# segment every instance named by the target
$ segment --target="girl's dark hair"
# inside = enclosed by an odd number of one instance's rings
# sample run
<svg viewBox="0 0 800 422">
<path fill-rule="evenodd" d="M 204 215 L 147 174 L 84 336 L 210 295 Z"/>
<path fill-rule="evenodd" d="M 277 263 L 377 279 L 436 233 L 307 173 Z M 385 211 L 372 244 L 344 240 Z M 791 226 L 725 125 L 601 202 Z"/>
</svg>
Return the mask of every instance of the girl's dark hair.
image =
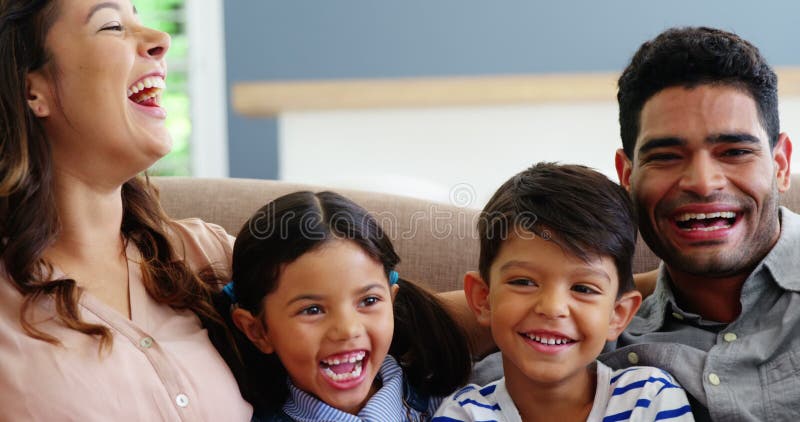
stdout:
<svg viewBox="0 0 800 422">
<path fill-rule="evenodd" d="M 23 329 L 32 337 L 55 344 L 61 344 L 57 338 L 40 330 L 29 319 L 30 307 L 45 296 L 53 296 L 57 318 L 67 327 L 100 338 L 100 348 L 111 347 L 112 337 L 110 330 L 103 325 L 86 323 L 80 319 L 78 305 L 81 292 L 74 279 L 51 280 L 52 268 L 43 258 L 44 251 L 52 245 L 60 230 L 60 222 L 54 199 L 51 147 L 41 122 L 31 111 L 26 102 L 26 78 L 28 73 L 53 65 L 50 54 L 45 48 L 46 35 L 58 15 L 58 2 L 50 0 L 0 0 L 0 124 L 0 260 L 6 277 L 24 296 L 20 318 Z M 123 218 L 120 230 L 126 241 L 133 242 L 141 253 L 143 283 L 148 293 L 157 301 L 179 309 L 191 309 L 204 320 L 220 320 L 210 302 L 211 288 L 179 260 L 175 261 L 174 250 L 167 238 L 168 218 L 159 205 L 157 192 L 146 177 L 136 177 L 122 185 Z"/>
<path fill-rule="evenodd" d="M 342 239 L 354 242 L 368 255 L 382 264 L 387 274 L 396 267 L 400 260 L 390 241 L 376 221 L 367 211 L 350 200 L 333 192 L 315 192 L 301 191 L 280 197 L 261 208 L 245 224 L 237 236 L 233 254 L 233 289 L 239 306 L 257 316 L 262 316 L 265 296 L 277 289 L 281 271 L 287 264 L 333 240 Z M 395 330 L 389 352 L 400 364 L 408 381 L 418 393 L 430 395 L 446 395 L 466 383 L 471 367 L 471 360 L 466 337 L 461 328 L 445 310 L 435 296 L 421 287 L 401 278 L 394 303 Z M 222 330 L 210 329 L 212 340 L 231 367 L 244 397 L 257 407 L 270 410 L 279 409 L 287 399 L 286 372 L 276 355 L 262 353 L 234 326 L 230 316 L 231 300 L 224 294 L 218 294 L 214 299 L 219 312 L 224 315 L 234 337 L 233 344 Z"/>
</svg>

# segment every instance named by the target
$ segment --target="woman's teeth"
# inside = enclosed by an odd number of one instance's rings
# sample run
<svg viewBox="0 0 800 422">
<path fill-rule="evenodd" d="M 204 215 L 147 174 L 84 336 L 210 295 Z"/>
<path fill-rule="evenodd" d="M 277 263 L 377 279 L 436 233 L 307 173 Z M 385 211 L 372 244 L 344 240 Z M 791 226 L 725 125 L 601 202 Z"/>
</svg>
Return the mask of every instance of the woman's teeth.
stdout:
<svg viewBox="0 0 800 422">
<path fill-rule="evenodd" d="M 156 76 L 151 76 L 143 79 L 133 85 L 127 89 L 127 95 L 129 98 L 134 95 L 146 89 L 151 88 L 156 88 L 159 90 L 163 90 L 166 86 L 164 79 L 160 77 Z"/>
</svg>

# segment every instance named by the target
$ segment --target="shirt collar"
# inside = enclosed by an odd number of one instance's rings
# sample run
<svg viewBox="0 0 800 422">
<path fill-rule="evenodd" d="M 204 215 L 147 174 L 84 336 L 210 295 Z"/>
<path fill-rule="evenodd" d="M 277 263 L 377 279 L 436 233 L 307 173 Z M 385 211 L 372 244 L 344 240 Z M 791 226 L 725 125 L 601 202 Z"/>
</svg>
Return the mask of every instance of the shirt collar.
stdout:
<svg viewBox="0 0 800 422">
<path fill-rule="evenodd" d="M 783 289 L 795 292 L 800 292 L 800 272 L 797 271 L 798 253 L 800 249 L 800 215 L 799 215 L 784 207 L 780 207 L 781 232 L 778 241 L 759 266 L 763 265 L 771 273 L 775 283 Z"/>
<path fill-rule="evenodd" d="M 796 214 L 784 207 L 780 207 L 781 232 L 777 242 L 767 255 L 748 277 L 744 284 L 743 294 L 756 294 L 764 288 L 762 283 L 757 283 L 753 281 L 765 271 L 770 272 L 758 280 L 774 281 L 781 289 L 800 292 L 800 272 L 796 271 L 794 263 L 798 260 L 798 250 L 800 250 L 800 215 Z M 628 328 L 631 333 L 638 334 L 655 331 L 663 326 L 666 318 L 670 317 L 684 321 L 696 323 L 700 325 L 713 324 L 719 323 L 701 321 L 699 315 L 684 311 L 677 305 L 674 294 L 672 282 L 663 261 L 660 265 L 656 287 L 651 295 L 647 299 Z"/>
<path fill-rule="evenodd" d="M 382 382 L 382 386 L 370 399 L 357 416 L 342 411 L 331 406 L 296 387 L 291 381 L 287 381 L 290 393 L 290 397 L 284 405 L 283 410 L 287 415 L 296 421 L 308 422 L 315 421 L 358 422 L 376 420 L 383 420 L 389 415 L 406 415 L 406 408 L 403 402 L 403 376 L 402 369 L 392 356 L 387 355 L 379 370 L 378 376 Z"/>
</svg>

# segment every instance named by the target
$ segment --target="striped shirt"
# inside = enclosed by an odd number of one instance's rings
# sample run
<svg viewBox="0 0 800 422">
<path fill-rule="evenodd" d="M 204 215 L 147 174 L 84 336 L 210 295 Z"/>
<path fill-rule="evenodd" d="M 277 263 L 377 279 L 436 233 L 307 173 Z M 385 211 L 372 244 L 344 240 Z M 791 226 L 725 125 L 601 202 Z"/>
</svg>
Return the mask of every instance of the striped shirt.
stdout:
<svg viewBox="0 0 800 422">
<path fill-rule="evenodd" d="M 675 422 L 694 421 L 685 392 L 667 372 L 653 367 L 634 367 L 614 371 L 604 364 L 597 362 L 597 385 L 593 407 L 586 421 L 593 422 L 640 421 L 664 421 Z M 433 422 L 479 421 L 521 422 L 521 418 L 517 409 L 505 386 L 505 377 L 484 387 L 472 384 L 459 390 L 445 400 L 434 416 Z"/>
<path fill-rule="evenodd" d="M 378 376 L 382 382 L 382 386 L 369 400 L 357 415 L 346 413 L 329 405 L 295 386 L 289 381 L 290 397 L 284 405 L 283 410 L 292 420 L 304 422 L 308 421 L 353 422 L 372 421 L 378 422 L 408 422 L 427 421 L 442 401 L 443 397 L 431 397 L 428 401 L 428 408 L 422 412 L 407 404 L 404 398 L 406 390 L 402 369 L 392 356 L 387 355 L 379 370 Z"/>
</svg>

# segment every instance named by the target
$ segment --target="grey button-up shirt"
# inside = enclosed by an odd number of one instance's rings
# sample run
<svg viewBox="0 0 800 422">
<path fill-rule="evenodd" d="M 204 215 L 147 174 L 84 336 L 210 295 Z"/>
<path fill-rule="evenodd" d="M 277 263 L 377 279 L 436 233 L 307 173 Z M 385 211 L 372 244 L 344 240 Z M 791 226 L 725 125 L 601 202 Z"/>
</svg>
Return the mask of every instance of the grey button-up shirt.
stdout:
<svg viewBox="0 0 800 422">
<path fill-rule="evenodd" d="M 741 297 L 741 315 L 729 324 L 703 320 L 699 315 L 685 312 L 676 304 L 670 279 L 662 264 L 655 292 L 644 301 L 640 310 L 627 329 L 600 359 L 614 369 L 635 364 L 660 367 L 672 373 L 694 399 L 699 421 L 709 416 L 716 421 L 800 421 L 800 216 L 781 207 L 781 235 L 775 246 L 744 282 Z"/>
</svg>

